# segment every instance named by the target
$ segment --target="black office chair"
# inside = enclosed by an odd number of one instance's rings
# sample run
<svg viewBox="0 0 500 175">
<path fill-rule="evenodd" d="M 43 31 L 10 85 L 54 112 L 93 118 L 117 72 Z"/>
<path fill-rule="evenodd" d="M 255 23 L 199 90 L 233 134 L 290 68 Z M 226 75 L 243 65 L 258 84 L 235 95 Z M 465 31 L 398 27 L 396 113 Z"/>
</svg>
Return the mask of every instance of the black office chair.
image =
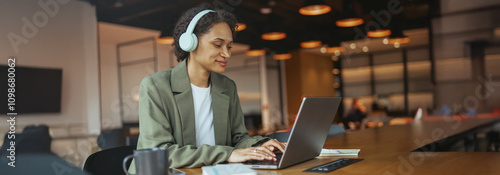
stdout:
<svg viewBox="0 0 500 175">
<path fill-rule="evenodd" d="M 43 153 L 52 154 L 51 149 L 51 144 L 52 138 L 49 133 L 49 127 L 45 125 L 31 125 L 24 128 L 23 132 L 15 135 L 15 142 L 16 154 L 22 154 Z M 10 141 L 14 141 L 8 138 L 8 133 L 6 133 L 4 138 L 4 142 L 0 151 L 0 156 L 2 157 L 6 156 L 10 154 L 6 149 L 10 147 Z"/>
<path fill-rule="evenodd" d="M 120 129 L 115 129 L 105 130 L 101 131 L 100 135 L 98 136 L 97 141 L 98 146 L 102 148 L 104 150 L 117 147 L 128 146 L 126 143 L 127 130 L 122 128 L 118 128 Z"/>
<path fill-rule="evenodd" d="M 83 170 L 84 170 L 94 175 L 126 175 L 123 171 L 122 164 L 123 159 L 127 156 L 134 153 L 132 152 L 136 149 L 136 145 L 132 145 L 130 146 L 126 146 L 113 148 L 97 152 L 89 156 L 86 160 L 84 164 Z M 130 165 L 130 160 L 126 167 L 128 168 Z"/>
</svg>

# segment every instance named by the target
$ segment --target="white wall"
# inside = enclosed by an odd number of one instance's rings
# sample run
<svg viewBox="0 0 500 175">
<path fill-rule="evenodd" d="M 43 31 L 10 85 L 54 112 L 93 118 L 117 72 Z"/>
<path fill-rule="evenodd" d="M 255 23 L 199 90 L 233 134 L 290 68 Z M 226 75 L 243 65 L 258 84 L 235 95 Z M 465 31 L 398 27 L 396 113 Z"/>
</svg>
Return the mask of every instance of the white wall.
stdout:
<svg viewBox="0 0 500 175">
<path fill-rule="evenodd" d="M 122 127 L 122 120 L 120 115 L 119 90 L 117 54 L 117 48 L 118 44 L 151 37 L 155 38 L 160 35 L 160 31 L 146 29 L 120 25 L 103 22 L 99 22 L 99 45 L 101 80 L 101 89 L 102 129 L 110 129 Z M 159 71 L 170 68 L 178 64 L 173 54 L 171 45 L 157 44 L 158 65 L 157 70 Z M 151 51 L 152 47 L 144 44 L 138 44 L 124 47 L 120 51 L 122 60 L 125 58 L 129 61 L 136 59 L 140 59 L 142 55 L 149 58 L 152 54 Z M 125 109 L 129 111 L 126 118 L 129 122 L 138 121 L 137 104 L 134 102 L 129 100 L 123 104 L 122 109 Z M 143 69 L 137 70 L 144 75 L 154 73 L 152 66 L 151 69 Z M 127 96 L 134 96 L 133 92 L 127 91 L 122 92 Z M 126 80 L 130 80 L 130 77 L 121 77 L 131 84 Z M 136 86 L 139 86 L 140 80 L 137 80 Z M 125 87 L 126 90 L 134 87 Z M 133 54 L 128 52 L 133 50 Z"/>
<path fill-rule="evenodd" d="M 61 113 L 18 114 L 16 121 L 16 132 L 20 133 L 26 125 L 44 124 L 49 126 L 52 139 L 51 150 L 57 155 L 77 166 L 81 166 L 86 157 L 97 150 L 96 135 L 100 133 L 100 128 L 99 71 L 97 44 L 97 21 L 95 13 L 95 7 L 84 1 L 70 0 L 1 0 L 0 5 L 0 37 L 0 64 L 7 65 L 7 59 L 12 56 L 17 58 L 17 66 L 39 67 L 46 68 L 55 68 L 63 70 L 62 83 Z M 0 134 L 6 133 L 9 128 L 4 114 L 2 114 L 0 124 Z M 8 37 L 18 36 L 13 43 Z M 15 44 L 17 40 L 20 44 Z"/>
<path fill-rule="evenodd" d="M 74 126 L 74 133 L 53 133 L 62 135 L 73 134 L 98 134 L 100 130 L 100 112 L 98 83 L 97 30 L 97 25 L 95 13 L 95 7 L 86 2 L 71 0 L 50 0 L 30 1 L 26 0 L 16 1 L 0 1 L 0 34 L 2 38 L 0 44 L 0 52 L 1 64 L 6 64 L 9 57 L 13 56 L 17 58 L 17 66 L 41 67 L 46 68 L 57 68 L 63 70 L 61 112 L 57 113 L 23 114 L 19 114 L 16 123 L 19 130 L 27 125 L 36 124 L 45 124 L 50 126 Z M 8 122 L 0 122 L 0 132 L 4 133 L 7 128 Z M 45 11 L 41 4 L 51 4 Z M 15 35 L 18 37 L 13 41 L 9 40 Z"/>
</svg>

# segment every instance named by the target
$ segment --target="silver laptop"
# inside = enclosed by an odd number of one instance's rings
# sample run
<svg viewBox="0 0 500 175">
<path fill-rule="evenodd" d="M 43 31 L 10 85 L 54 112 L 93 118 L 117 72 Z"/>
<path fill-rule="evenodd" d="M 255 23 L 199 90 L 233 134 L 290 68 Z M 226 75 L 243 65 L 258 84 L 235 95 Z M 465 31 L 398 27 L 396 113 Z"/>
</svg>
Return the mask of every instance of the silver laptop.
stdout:
<svg viewBox="0 0 500 175">
<path fill-rule="evenodd" d="M 277 155 L 278 161 L 256 161 L 256 160 L 245 162 L 244 164 L 251 168 L 258 169 L 280 169 L 306 161 L 319 156 L 327 137 L 331 125 L 336 114 L 341 101 L 341 97 L 305 97 L 303 100 L 294 125 L 290 133 L 284 153 L 281 155 Z"/>
</svg>

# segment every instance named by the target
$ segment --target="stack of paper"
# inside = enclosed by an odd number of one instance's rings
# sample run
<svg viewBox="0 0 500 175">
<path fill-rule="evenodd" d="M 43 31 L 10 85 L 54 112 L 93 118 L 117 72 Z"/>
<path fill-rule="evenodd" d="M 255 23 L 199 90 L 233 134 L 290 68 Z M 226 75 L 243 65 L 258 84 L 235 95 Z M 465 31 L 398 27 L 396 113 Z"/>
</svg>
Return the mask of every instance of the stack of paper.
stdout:
<svg viewBox="0 0 500 175">
<path fill-rule="evenodd" d="M 219 165 L 211 166 L 206 166 L 202 167 L 203 175 L 257 175 L 257 172 L 254 170 L 249 168 L 242 164 L 217 164 Z"/>
<path fill-rule="evenodd" d="M 322 150 L 319 156 L 357 156 L 360 151 L 360 149 L 322 149 Z"/>
</svg>

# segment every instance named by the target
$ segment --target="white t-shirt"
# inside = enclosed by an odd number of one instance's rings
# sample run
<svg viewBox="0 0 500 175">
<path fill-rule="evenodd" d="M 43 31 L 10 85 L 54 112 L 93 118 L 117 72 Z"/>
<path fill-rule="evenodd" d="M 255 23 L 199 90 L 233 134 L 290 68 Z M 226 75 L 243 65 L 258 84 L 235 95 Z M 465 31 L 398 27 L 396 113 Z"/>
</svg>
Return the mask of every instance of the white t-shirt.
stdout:
<svg viewBox="0 0 500 175">
<path fill-rule="evenodd" d="M 214 146 L 215 144 L 214 128 L 213 121 L 213 111 L 212 104 L 211 89 L 211 85 L 207 88 L 201 88 L 191 84 L 194 106 L 195 117 L 196 135 L 196 146 L 199 147 L 204 144 Z"/>
</svg>

